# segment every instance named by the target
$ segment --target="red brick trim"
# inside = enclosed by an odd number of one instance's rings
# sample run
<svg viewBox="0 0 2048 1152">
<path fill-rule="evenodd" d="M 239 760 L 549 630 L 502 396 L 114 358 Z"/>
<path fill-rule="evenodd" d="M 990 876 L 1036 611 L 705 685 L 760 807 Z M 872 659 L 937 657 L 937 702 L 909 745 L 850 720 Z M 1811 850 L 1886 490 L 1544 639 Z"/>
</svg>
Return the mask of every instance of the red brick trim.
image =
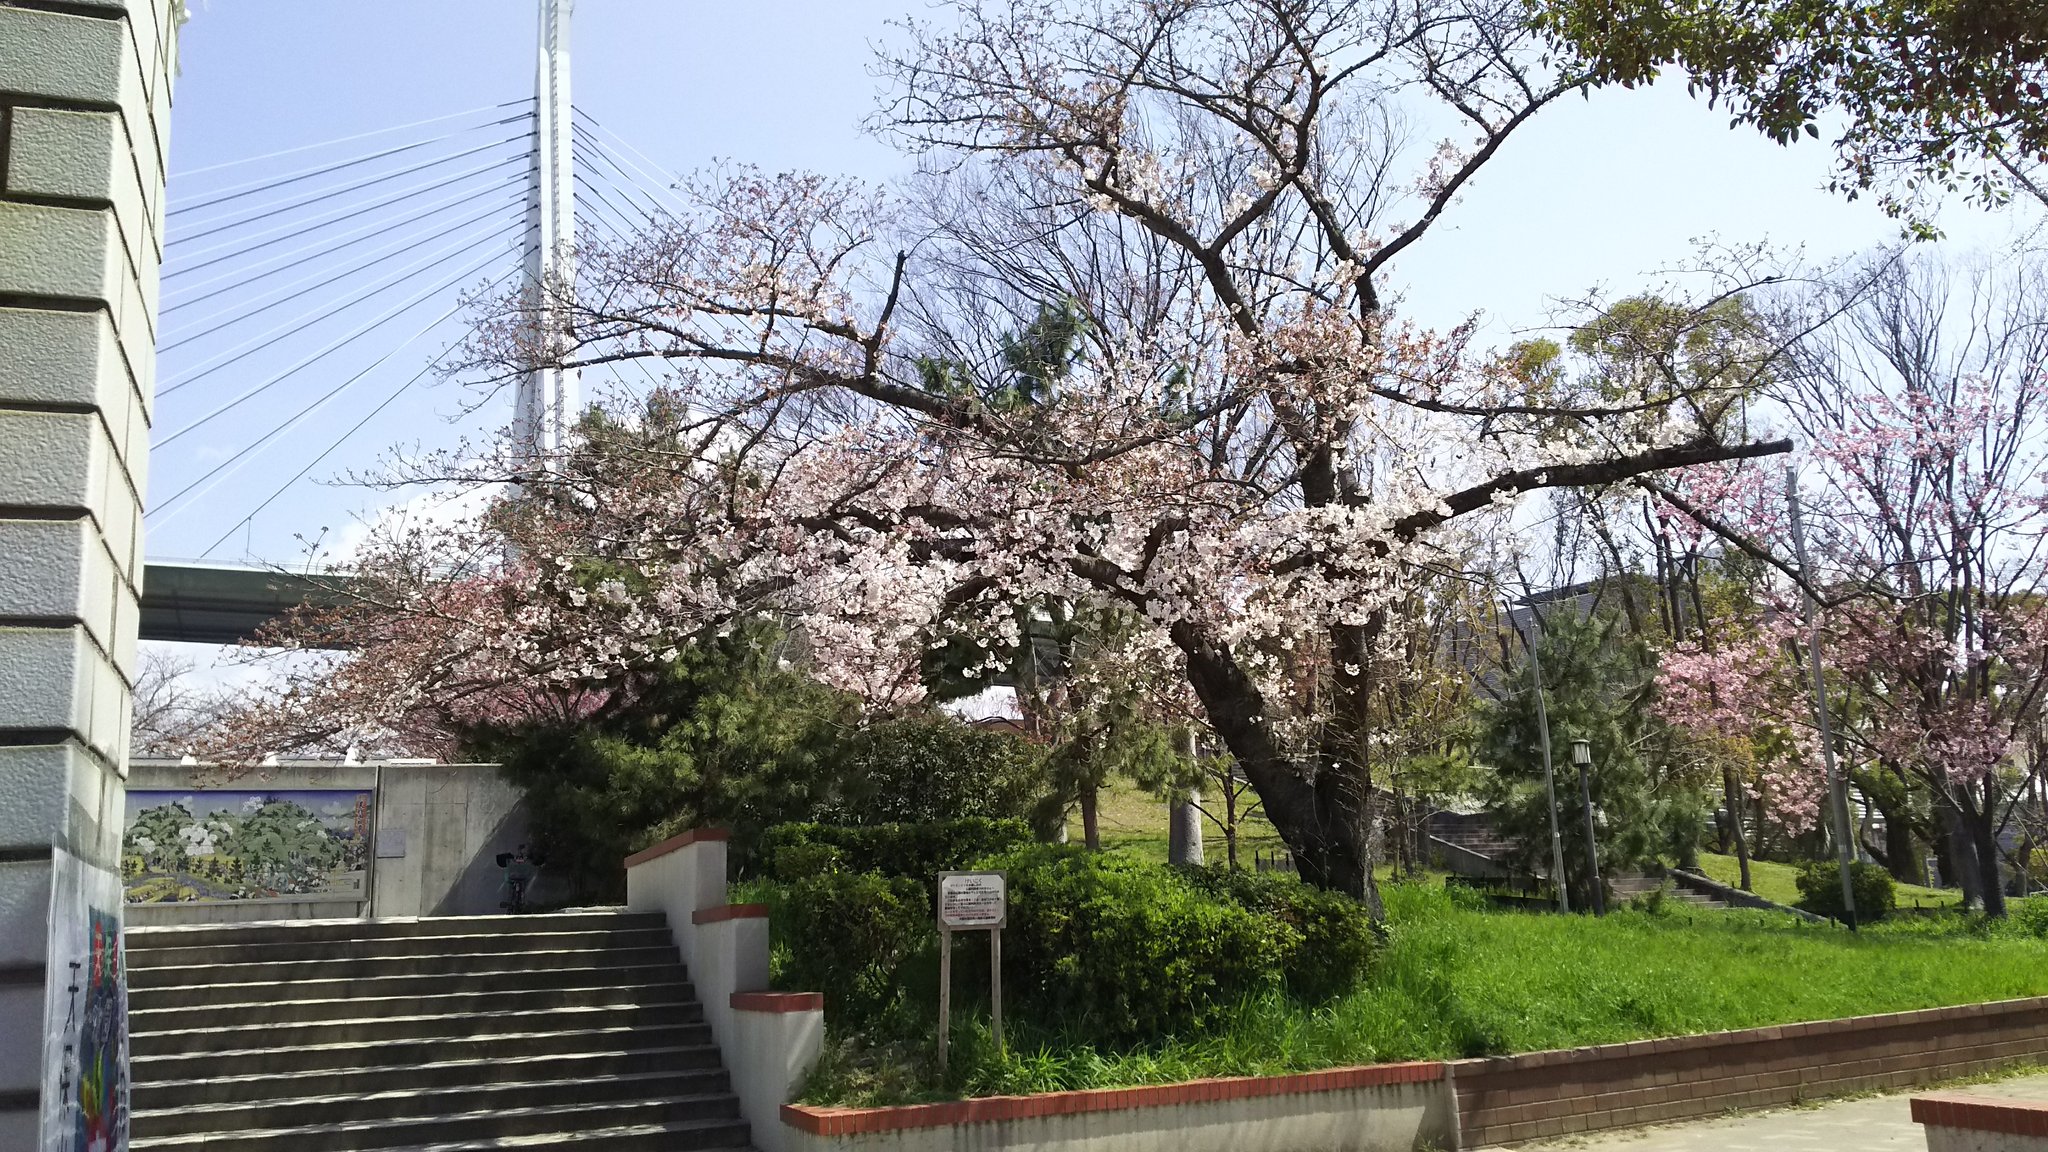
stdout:
<svg viewBox="0 0 2048 1152">
<path fill-rule="evenodd" d="M 764 904 L 730 904 L 695 910 L 692 914 L 693 924 L 702 925 L 735 919 L 750 918 L 766 918 L 769 914 L 768 906 Z"/>
<path fill-rule="evenodd" d="M 1547 1050 L 1503 1057 L 1481 1057 L 1450 1062 L 1455 1071 L 1473 1070 L 1498 1071 L 1527 1069 L 1581 1061 L 1589 1058 L 1638 1057 L 1770 1041 L 1832 1035 L 1908 1025 L 1921 1026 L 2048 1007 L 2048 996 L 1985 1002 L 1892 1013 L 1830 1019 L 1778 1026 L 1698 1034 L 1569 1049 Z"/>
<path fill-rule="evenodd" d="M 1779 1106 L 1855 1092 L 1903 1089 L 2048 1059 L 2048 996 L 1652 1040 L 1449 1062 L 1446 1073 L 1454 1085 L 1463 1147 L 1476 1148 Z"/>
<path fill-rule="evenodd" d="M 2048 1137 L 2048 1103 L 1979 1097 L 1957 1092 L 1918 1095 L 1910 1100 L 1912 1120 L 1923 1125 L 2022 1136 Z"/>
<path fill-rule="evenodd" d="M 1152 1108 L 1441 1081 L 1445 1066 L 1438 1062 L 1414 1062 L 1335 1069 L 1296 1075 L 1220 1078 L 1144 1087 L 1073 1091 L 1024 1096 L 990 1097 L 924 1105 L 855 1109 L 784 1105 L 780 1113 L 785 1124 L 812 1135 L 837 1136 L 1112 1111 Z"/>
<path fill-rule="evenodd" d="M 696 843 L 710 841 L 728 841 L 731 835 L 729 829 L 706 827 L 690 830 L 626 857 L 624 867 L 630 868 Z"/>
<path fill-rule="evenodd" d="M 730 995 L 730 1006 L 736 1010 L 776 1013 L 789 1013 L 809 1011 L 823 1011 L 825 998 L 821 992 L 758 992 L 735 992 Z"/>
</svg>

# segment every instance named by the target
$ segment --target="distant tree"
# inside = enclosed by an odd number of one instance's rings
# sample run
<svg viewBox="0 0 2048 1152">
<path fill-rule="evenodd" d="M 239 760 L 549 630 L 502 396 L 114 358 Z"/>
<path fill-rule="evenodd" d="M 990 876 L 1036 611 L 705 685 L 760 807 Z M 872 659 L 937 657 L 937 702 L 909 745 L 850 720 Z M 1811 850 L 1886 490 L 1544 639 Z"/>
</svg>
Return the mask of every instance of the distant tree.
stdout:
<svg viewBox="0 0 2048 1152">
<path fill-rule="evenodd" d="M 133 688 L 130 752 L 134 756 L 178 758 L 194 750 L 208 730 L 232 707 L 228 698 L 220 692 L 195 687 L 190 678 L 196 666 L 190 661 L 153 648 L 139 652 L 136 678 Z"/>
<path fill-rule="evenodd" d="M 1808 501 L 1814 567 L 1807 584 L 1827 601 L 1821 616 L 1830 705 L 1846 762 L 1876 783 L 1897 778 L 1930 796 L 1953 873 L 1992 916 L 2004 913 L 2000 834 L 2033 775 L 2048 767 L 2029 755 L 2048 699 L 2048 293 L 2039 253 L 2021 252 L 1963 268 L 1887 254 L 1870 263 L 1859 280 L 1816 291 L 1803 305 L 1815 316 L 1781 385 L 1785 408 L 1810 446 Z M 1773 725 L 1812 747 L 1804 762 L 1818 761 L 1797 589 L 1782 579 L 1763 590 L 1774 602 L 1773 624 L 1750 643 L 1686 652 L 1665 673 L 1692 703 L 1692 725 L 1709 730 L 1735 722 Z M 1781 560 L 1786 532 L 1781 477 L 1733 470 L 1719 477 L 1712 520 L 1736 528 L 1755 554 Z"/>
<path fill-rule="evenodd" d="M 1660 795 L 1643 755 L 1651 724 L 1647 706 L 1654 687 L 1644 640 L 1629 633 L 1615 612 L 1587 615 L 1568 602 L 1542 606 L 1540 624 L 1529 627 L 1542 667 L 1567 884 L 1577 907 L 1591 907 L 1592 886 L 1577 776 L 1569 755 L 1572 740 L 1588 740 L 1594 758 L 1588 786 L 1596 814 L 1597 847 L 1603 878 L 1656 861 L 1667 840 L 1661 823 L 1671 796 Z M 1482 706 L 1477 756 L 1489 770 L 1482 791 L 1502 833 L 1519 847 L 1519 864 L 1533 872 L 1551 872 L 1549 824 L 1535 695 L 1526 651 L 1516 651 L 1502 678 L 1508 687 L 1500 699 Z"/>
</svg>

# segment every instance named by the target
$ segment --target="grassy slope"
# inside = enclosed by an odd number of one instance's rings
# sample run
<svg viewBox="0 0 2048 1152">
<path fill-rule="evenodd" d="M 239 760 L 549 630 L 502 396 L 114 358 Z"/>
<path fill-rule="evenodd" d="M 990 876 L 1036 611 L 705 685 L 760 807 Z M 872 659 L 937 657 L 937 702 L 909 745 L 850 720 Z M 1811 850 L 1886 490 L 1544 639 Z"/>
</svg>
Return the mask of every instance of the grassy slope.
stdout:
<svg viewBox="0 0 2048 1152">
<path fill-rule="evenodd" d="M 1789 864 L 1752 860 L 1751 867 L 1753 889 L 1756 895 L 1781 904 L 1795 905 L 1800 897 L 1796 883 L 1797 867 Z M 1945 907 L 1960 904 L 1960 889 L 1935 889 L 1900 883 L 1897 887 L 1898 905 L 1903 908 L 1918 906 Z M 1699 856 L 1701 870 L 1710 878 L 1731 886 L 1735 886 L 1739 878 L 1739 863 L 1735 857 L 1704 853 Z"/>
<path fill-rule="evenodd" d="M 1126 850 L 1163 863 L 1167 859 L 1168 835 L 1168 804 L 1129 782 L 1121 782 L 1101 792 L 1098 802 L 1098 830 L 1105 848 Z M 1240 818 L 1239 835 L 1240 864 L 1247 869 L 1252 867 L 1254 849 L 1270 853 L 1283 845 L 1278 833 L 1261 813 Z M 1204 820 L 1205 859 L 1220 863 L 1225 857 L 1225 843 L 1219 823 Z M 1069 837 L 1078 844 L 1084 836 L 1078 808 L 1069 814 Z M 1219 818 L 1222 810 L 1219 799 L 1209 798 Z M 1246 794 L 1246 803 L 1256 803 L 1256 797 Z"/>
<path fill-rule="evenodd" d="M 1857 938 L 1831 926 L 1802 925 L 1779 914 L 1736 912 L 1662 915 L 1622 911 L 1603 920 L 1494 911 L 1460 905 L 1438 887 L 1402 886 L 1388 889 L 1393 942 L 1359 991 L 1312 1009 L 1278 996 L 1245 1004 L 1227 1025 L 1202 1036 L 1122 1053 L 1096 1051 L 1083 1031 L 1052 1035 L 1013 1015 L 1010 1057 L 998 1060 L 972 1026 L 960 1036 L 961 1070 L 944 1090 L 898 1072 L 881 1078 L 836 1059 L 807 1095 L 815 1102 L 880 1103 L 911 1099 L 1165 1082 L 1206 1076 L 1268 1074 L 1370 1062 L 1530 1051 L 2048 993 L 2048 943 L 2032 938 L 1927 932 L 1928 925 L 1872 930 Z"/>
</svg>

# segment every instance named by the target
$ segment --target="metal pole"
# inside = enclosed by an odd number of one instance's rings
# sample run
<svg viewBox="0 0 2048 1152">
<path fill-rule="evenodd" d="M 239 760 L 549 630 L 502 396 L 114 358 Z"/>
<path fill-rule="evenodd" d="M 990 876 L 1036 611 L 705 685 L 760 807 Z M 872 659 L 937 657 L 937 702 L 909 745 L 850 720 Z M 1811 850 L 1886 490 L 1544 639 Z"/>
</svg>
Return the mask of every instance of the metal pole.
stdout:
<svg viewBox="0 0 2048 1152">
<path fill-rule="evenodd" d="M 1573 758 L 1578 775 L 1585 826 L 1587 856 L 1591 878 L 1594 909 L 1597 916 L 1605 916 L 1604 889 L 1598 866 L 1594 813 L 1590 798 L 1589 773 L 1591 762 L 1589 741 L 1575 740 L 1573 744 Z"/>
<path fill-rule="evenodd" d="M 1546 793 L 1552 856 L 1553 878 L 1560 913 L 1571 912 L 1557 811 L 1549 727 L 1543 682 L 1538 651 L 1541 638 L 1541 618 L 1532 600 L 1529 605 L 1531 617 L 1537 634 L 1529 642 L 1530 663 L 1539 725 L 1539 738 Z M 1513 622 L 1512 607 L 1508 608 L 1510 626 Z"/>
<path fill-rule="evenodd" d="M 1835 822 L 1841 889 L 1846 922 L 1852 932 L 1857 929 L 1857 914 L 1854 900 L 1851 865 L 1853 859 L 1852 828 L 1849 817 L 1846 794 L 1839 775 L 1832 740 L 1830 716 L 1824 682 L 1821 641 L 1817 621 L 1817 605 L 1810 591 L 1812 575 L 1805 550 L 1802 513 L 1798 498 L 1796 470 L 1789 465 L 1786 469 L 1786 491 L 1795 553 L 1802 579 L 1802 600 L 1809 641 L 1809 661 L 1817 726 Z"/>
<path fill-rule="evenodd" d="M 991 928 L 990 948 L 992 1011 L 992 1027 L 997 1055 L 1001 1057 L 1004 1053 L 1002 1009 L 1001 950 L 1001 927 Z"/>
<path fill-rule="evenodd" d="M 947 1067 L 949 1034 L 951 968 L 951 931 L 942 925 L 940 929 L 940 957 L 938 1015 L 938 1065 L 942 1076 Z"/>
</svg>

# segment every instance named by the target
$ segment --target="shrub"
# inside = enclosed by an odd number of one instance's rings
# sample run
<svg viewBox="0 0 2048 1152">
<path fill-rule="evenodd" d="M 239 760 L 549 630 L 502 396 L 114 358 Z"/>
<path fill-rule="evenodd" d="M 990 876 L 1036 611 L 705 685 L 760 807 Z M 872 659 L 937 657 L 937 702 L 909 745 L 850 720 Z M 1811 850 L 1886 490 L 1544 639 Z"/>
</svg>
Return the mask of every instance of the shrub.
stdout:
<svg viewBox="0 0 2048 1152">
<path fill-rule="evenodd" d="M 912 878 L 929 887 L 939 871 L 965 869 L 982 858 L 1018 848 L 1031 842 L 1030 828 L 1023 820 L 967 818 L 929 823 L 893 823 L 861 827 L 824 824 L 784 824 L 771 828 L 763 835 L 762 850 L 771 876 L 792 882 L 827 868 Z"/>
<path fill-rule="evenodd" d="M 934 716 L 889 720 L 866 727 L 850 738 L 837 767 L 836 795 L 819 809 L 817 819 L 835 824 L 930 823 L 972 818 L 1027 818 L 1046 785 L 1041 752 L 1021 737 L 968 724 L 950 717 Z"/>
<path fill-rule="evenodd" d="M 2027 898 L 2013 902 L 2009 914 L 2013 925 L 2022 931 L 2035 937 L 2048 938 L 2048 895 Z"/>
<path fill-rule="evenodd" d="M 1201 891 L 1177 870 L 1116 854 L 1090 853 L 1078 848 L 1038 845 L 983 862 L 1008 874 L 1010 926 L 1005 931 L 1005 969 L 1020 1002 L 1040 1020 L 1058 1020 L 1109 1042 L 1133 1041 L 1199 1028 L 1247 996 L 1276 987 L 1285 958 L 1299 947 L 1303 936 L 1288 924 Z"/>
<path fill-rule="evenodd" d="M 1383 936 L 1363 905 L 1340 894 L 1319 890 L 1283 873 L 1254 873 L 1225 868 L 1186 869 L 1185 876 L 1198 888 L 1221 897 L 1251 911 L 1274 917 L 1299 937 L 1280 964 L 1287 988 L 1296 996 L 1311 1001 L 1326 1000 L 1351 990 L 1366 973 Z"/>
<path fill-rule="evenodd" d="M 933 930 L 928 896 L 924 886 L 911 879 L 829 869 L 791 881 L 782 888 L 774 910 L 776 934 L 787 950 L 783 977 L 791 987 L 823 992 L 835 1021 L 857 1025 L 881 1019 L 897 1008 L 906 995 L 906 984 L 897 978 L 900 967 L 930 939 Z"/>
<path fill-rule="evenodd" d="M 1811 861 L 1800 866 L 1796 881 L 1801 896 L 1799 907 L 1811 912 L 1839 920 L 1844 918 L 1838 863 L 1831 861 Z M 1851 864 L 1851 884 L 1859 922 L 1875 922 L 1891 912 L 1896 904 L 1896 883 L 1884 869 L 1864 861 L 1857 861 Z"/>
</svg>

